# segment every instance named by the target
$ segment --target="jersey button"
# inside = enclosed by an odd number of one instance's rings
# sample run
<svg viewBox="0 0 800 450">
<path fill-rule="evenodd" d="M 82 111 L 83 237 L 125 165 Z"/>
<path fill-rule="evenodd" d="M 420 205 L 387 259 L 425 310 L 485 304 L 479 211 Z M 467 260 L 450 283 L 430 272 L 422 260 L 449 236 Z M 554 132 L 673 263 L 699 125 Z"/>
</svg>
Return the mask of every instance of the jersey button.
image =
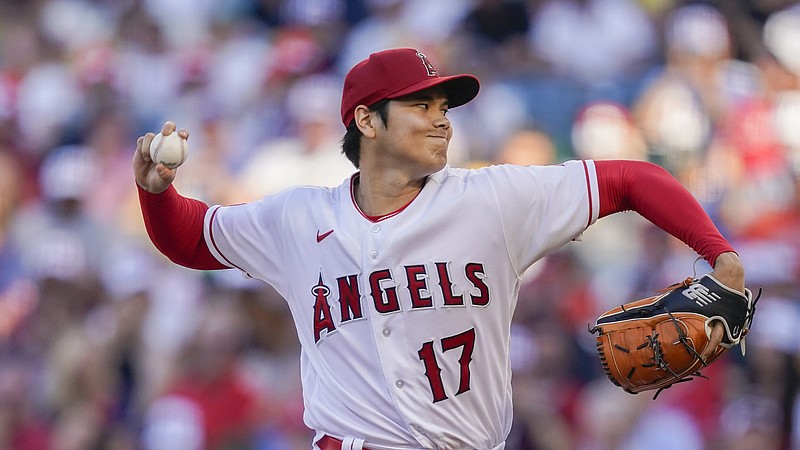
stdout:
<svg viewBox="0 0 800 450">
<path fill-rule="evenodd" d="M 378 233 L 381 229 L 380 225 L 375 225 L 372 229 L 371 231 L 374 233 Z"/>
<path fill-rule="evenodd" d="M 403 388 L 404 384 L 405 384 L 403 380 L 397 380 L 395 384 L 397 388 Z"/>
<path fill-rule="evenodd" d="M 382 334 L 386 337 L 390 336 L 391 334 L 391 330 L 389 328 L 385 328 L 382 330 Z"/>
<path fill-rule="evenodd" d="M 370 252 L 370 256 L 374 259 L 377 258 L 378 254 L 378 252 L 374 250 Z"/>
</svg>

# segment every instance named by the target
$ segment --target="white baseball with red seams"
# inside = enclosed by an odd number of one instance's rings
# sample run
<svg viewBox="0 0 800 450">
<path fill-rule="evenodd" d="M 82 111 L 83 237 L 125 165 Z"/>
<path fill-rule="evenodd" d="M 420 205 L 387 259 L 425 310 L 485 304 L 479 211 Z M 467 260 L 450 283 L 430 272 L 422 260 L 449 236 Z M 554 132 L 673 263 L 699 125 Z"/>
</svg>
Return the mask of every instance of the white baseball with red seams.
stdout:
<svg viewBox="0 0 800 450">
<path fill-rule="evenodd" d="M 176 168 L 183 164 L 188 156 L 189 149 L 187 140 L 179 136 L 176 131 L 166 136 L 160 133 L 155 136 L 151 142 L 149 149 L 151 160 L 157 163 L 161 163 L 170 168 Z"/>
<path fill-rule="evenodd" d="M 362 437 L 365 447 L 374 450 L 424 448 L 459 449 L 500 449 L 512 425 L 511 371 L 507 353 L 511 323 L 522 274 L 537 260 L 578 236 L 598 218 L 599 200 L 593 161 L 572 161 L 559 165 L 540 167 L 499 165 L 472 171 L 448 167 L 430 176 L 417 198 L 401 211 L 376 221 L 361 213 L 353 198 L 353 177 L 336 188 L 296 187 L 250 204 L 211 207 L 205 216 L 205 239 L 218 261 L 274 286 L 290 305 L 302 346 L 301 365 L 306 424 L 321 435 Z"/>
</svg>

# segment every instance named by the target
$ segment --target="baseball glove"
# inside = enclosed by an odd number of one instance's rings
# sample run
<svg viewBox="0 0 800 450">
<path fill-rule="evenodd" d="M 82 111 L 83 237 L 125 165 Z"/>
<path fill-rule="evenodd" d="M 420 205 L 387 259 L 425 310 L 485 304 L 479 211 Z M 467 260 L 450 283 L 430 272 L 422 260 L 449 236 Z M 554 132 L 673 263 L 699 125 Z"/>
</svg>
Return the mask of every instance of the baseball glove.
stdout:
<svg viewBox="0 0 800 450">
<path fill-rule="evenodd" d="M 678 382 L 691 380 L 693 376 L 702 376 L 699 371 L 718 359 L 731 347 L 740 344 L 744 355 L 744 338 L 750 328 L 758 296 L 754 299 L 749 288 L 742 293 L 724 285 L 709 274 L 698 279 L 690 278 L 660 291 L 658 295 L 630 302 L 601 314 L 591 332 L 597 334 L 597 349 L 604 371 L 612 382 L 631 394 L 656 389 L 655 399 L 661 391 Z M 725 333 L 720 344 L 714 350 L 705 348 L 711 344 L 711 333 L 715 320 L 724 324 Z"/>
</svg>

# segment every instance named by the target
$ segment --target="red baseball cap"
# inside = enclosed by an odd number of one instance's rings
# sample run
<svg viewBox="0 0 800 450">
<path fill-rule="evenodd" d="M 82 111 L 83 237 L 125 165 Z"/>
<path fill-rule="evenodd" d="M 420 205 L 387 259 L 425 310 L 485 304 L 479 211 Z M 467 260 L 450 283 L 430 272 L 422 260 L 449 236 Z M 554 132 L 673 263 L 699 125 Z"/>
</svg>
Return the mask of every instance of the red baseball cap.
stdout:
<svg viewBox="0 0 800 450">
<path fill-rule="evenodd" d="M 346 128 L 353 120 L 355 108 L 360 105 L 369 106 L 381 100 L 399 98 L 440 84 L 447 94 L 449 107 L 456 107 L 464 104 L 475 98 L 479 90 L 479 81 L 475 76 L 467 74 L 448 76 L 441 76 L 422 52 L 412 48 L 397 48 L 373 53 L 366 59 L 355 65 L 345 77 L 342 97 L 341 110 L 342 121 Z"/>
</svg>

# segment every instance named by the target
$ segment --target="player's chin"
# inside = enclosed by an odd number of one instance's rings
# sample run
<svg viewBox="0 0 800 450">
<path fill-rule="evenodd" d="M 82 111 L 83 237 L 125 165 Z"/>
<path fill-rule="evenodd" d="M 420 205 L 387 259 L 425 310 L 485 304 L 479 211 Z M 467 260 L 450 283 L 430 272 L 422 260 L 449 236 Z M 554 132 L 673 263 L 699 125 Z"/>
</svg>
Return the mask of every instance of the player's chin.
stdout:
<svg viewBox="0 0 800 450">
<path fill-rule="evenodd" d="M 440 144 L 432 145 L 430 148 L 431 155 L 438 159 L 442 159 L 446 161 L 447 159 L 449 145 L 445 140 L 444 142 Z"/>
<path fill-rule="evenodd" d="M 447 150 L 445 147 L 444 149 L 435 151 L 433 153 L 433 157 L 431 162 L 433 172 L 436 172 L 440 170 L 445 167 L 448 162 L 448 157 Z"/>
<path fill-rule="evenodd" d="M 424 177 L 430 175 L 439 171 L 443 169 L 447 163 L 447 159 L 446 154 L 442 157 L 436 157 L 428 158 L 424 161 L 418 161 L 417 164 L 418 176 Z"/>
</svg>

